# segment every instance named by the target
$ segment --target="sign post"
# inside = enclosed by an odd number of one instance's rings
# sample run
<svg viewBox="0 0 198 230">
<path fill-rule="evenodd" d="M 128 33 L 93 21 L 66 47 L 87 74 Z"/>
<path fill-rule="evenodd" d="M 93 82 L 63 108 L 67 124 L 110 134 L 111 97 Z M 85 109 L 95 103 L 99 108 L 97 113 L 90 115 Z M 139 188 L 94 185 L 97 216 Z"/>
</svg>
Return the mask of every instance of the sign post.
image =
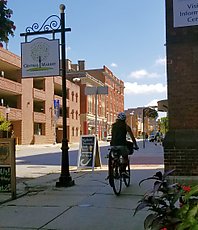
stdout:
<svg viewBox="0 0 198 230">
<path fill-rule="evenodd" d="M 64 187 L 73 186 L 74 184 L 74 180 L 72 180 L 69 170 L 69 159 L 68 148 L 69 150 L 67 135 L 67 120 L 66 107 L 67 109 L 66 100 L 67 102 L 66 95 L 66 49 L 65 32 L 67 32 L 71 31 L 71 28 L 65 28 L 65 5 L 61 3 L 60 8 L 60 18 L 56 15 L 52 15 L 48 17 L 40 28 L 39 27 L 37 23 L 34 23 L 32 27 L 27 27 L 26 29 L 26 33 L 22 33 L 19 35 L 24 36 L 25 36 L 25 40 L 27 43 L 27 36 L 46 34 L 52 34 L 54 39 L 56 33 L 60 33 L 61 37 L 61 49 L 62 69 L 61 73 L 62 77 L 62 108 L 63 128 L 62 149 L 61 174 L 57 183 L 56 181 L 56 186 L 59 187 Z M 36 56 L 39 60 L 39 56 L 37 52 Z M 52 19 L 51 23 L 50 19 Z M 38 51 L 38 49 L 35 50 Z M 47 23 L 50 22 L 49 24 Z"/>
</svg>

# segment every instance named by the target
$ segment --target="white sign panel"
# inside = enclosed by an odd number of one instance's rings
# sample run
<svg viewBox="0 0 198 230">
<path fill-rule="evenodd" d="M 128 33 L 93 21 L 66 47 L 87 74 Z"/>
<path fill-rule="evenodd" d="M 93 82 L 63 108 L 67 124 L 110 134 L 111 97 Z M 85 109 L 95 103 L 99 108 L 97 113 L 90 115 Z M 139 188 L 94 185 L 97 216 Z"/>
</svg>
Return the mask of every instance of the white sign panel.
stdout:
<svg viewBox="0 0 198 230">
<path fill-rule="evenodd" d="M 198 25 L 198 0 L 173 0 L 173 7 L 174 23 L 174 27 L 180 27 L 193 26 Z"/>
<path fill-rule="evenodd" d="M 22 77 L 28 77 L 55 76 L 60 75 L 60 64 L 59 45 L 59 41 L 58 39 L 52 40 L 50 40 L 46 38 L 36 38 L 30 42 L 24 43 L 21 44 L 21 49 L 22 55 L 21 53 L 22 61 Z"/>
</svg>

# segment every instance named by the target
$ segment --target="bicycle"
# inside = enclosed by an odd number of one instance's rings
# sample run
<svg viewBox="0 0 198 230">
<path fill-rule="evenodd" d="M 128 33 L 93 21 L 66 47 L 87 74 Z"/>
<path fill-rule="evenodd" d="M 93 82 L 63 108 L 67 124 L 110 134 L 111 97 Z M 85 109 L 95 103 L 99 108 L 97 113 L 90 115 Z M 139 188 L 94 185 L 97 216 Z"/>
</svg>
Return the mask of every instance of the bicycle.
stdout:
<svg viewBox="0 0 198 230">
<path fill-rule="evenodd" d="M 112 146 L 109 150 L 108 159 L 109 157 L 108 164 L 109 175 L 108 177 L 110 186 L 112 187 L 114 192 L 116 195 L 120 195 L 122 188 L 122 181 L 124 181 L 125 186 L 128 187 L 129 187 L 130 183 L 130 164 L 129 159 L 125 162 L 123 162 L 123 158 L 121 154 L 121 146 Z M 126 167 L 126 169 L 127 170 L 123 171 L 123 163 L 125 163 Z"/>
</svg>

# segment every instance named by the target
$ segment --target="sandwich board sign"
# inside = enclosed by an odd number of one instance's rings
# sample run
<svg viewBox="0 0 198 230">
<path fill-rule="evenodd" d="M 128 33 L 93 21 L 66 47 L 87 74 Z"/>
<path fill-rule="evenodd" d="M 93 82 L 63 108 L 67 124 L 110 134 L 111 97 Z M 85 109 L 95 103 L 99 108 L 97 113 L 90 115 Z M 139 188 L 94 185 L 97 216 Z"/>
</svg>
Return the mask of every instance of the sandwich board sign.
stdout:
<svg viewBox="0 0 198 230">
<path fill-rule="evenodd" d="M 78 160 L 77 167 L 82 169 L 83 168 L 92 168 L 93 171 L 94 169 L 94 167 L 101 167 L 101 160 L 97 137 L 94 135 L 81 135 L 80 138 L 80 143 L 79 147 Z"/>
<path fill-rule="evenodd" d="M 13 138 L 0 138 L 0 193 L 5 193 L 10 192 L 13 200 L 14 199 L 16 198 L 16 172 L 15 153 L 15 139 Z"/>
</svg>

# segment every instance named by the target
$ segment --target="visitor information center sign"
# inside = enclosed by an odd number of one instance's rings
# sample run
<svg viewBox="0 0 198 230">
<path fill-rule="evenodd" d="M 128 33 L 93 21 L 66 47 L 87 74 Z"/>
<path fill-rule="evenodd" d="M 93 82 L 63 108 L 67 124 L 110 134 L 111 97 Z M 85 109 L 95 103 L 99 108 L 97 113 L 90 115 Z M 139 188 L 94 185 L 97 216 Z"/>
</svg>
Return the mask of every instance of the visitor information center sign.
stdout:
<svg viewBox="0 0 198 230">
<path fill-rule="evenodd" d="M 60 75 L 60 62 L 59 41 L 58 39 L 50 40 L 49 39 L 40 37 L 35 39 L 30 42 L 22 43 L 21 46 L 22 68 L 22 77 L 37 77 L 56 76 Z"/>
<path fill-rule="evenodd" d="M 174 27 L 182 27 L 193 26 L 198 25 L 198 0 L 173 0 L 173 7 L 174 23 Z"/>
</svg>

